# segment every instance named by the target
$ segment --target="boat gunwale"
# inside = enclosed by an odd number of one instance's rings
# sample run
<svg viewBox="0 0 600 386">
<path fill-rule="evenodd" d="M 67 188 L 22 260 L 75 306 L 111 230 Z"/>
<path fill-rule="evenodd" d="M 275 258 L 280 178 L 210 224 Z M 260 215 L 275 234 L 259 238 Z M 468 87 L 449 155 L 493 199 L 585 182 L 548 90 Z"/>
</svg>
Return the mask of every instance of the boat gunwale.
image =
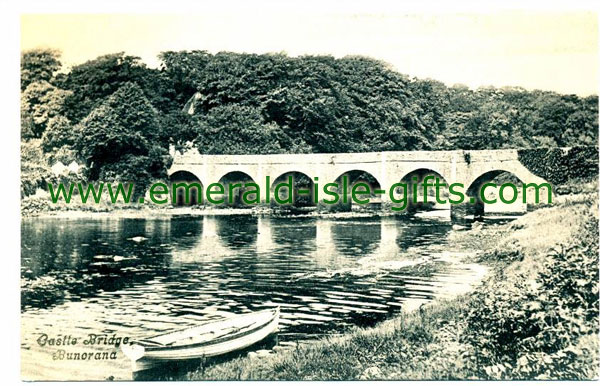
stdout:
<svg viewBox="0 0 600 386">
<path fill-rule="evenodd" d="M 213 340 L 188 344 L 174 345 L 155 344 L 151 346 L 145 344 L 139 340 L 132 341 L 131 345 L 138 345 L 143 347 L 146 353 L 147 352 L 170 351 L 198 347 L 209 346 L 237 339 L 263 329 L 274 321 L 279 315 L 279 307 L 276 308 L 268 309 L 239 315 L 238 317 L 248 316 L 254 314 L 271 312 L 273 315 L 266 322 L 250 329 L 246 326 L 244 331 L 239 332 L 239 331 L 231 335 L 227 335 L 219 337 Z M 164 334 L 157 335 L 147 339 L 151 339 L 157 337 L 188 330 L 190 328 L 185 328 L 180 330 L 174 331 Z M 213 324 L 214 321 L 208 322 Z M 230 319 L 226 317 L 222 319 Z"/>
</svg>

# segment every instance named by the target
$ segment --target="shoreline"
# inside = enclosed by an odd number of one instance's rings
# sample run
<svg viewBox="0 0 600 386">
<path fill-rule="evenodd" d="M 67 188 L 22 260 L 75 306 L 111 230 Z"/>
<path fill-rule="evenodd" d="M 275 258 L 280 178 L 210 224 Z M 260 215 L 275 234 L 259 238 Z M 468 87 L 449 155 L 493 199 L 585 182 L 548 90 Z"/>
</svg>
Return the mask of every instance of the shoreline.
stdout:
<svg viewBox="0 0 600 386">
<path fill-rule="evenodd" d="M 67 210 L 38 212 L 32 215 L 28 214 L 22 215 L 22 219 L 30 219 L 34 218 L 39 219 L 55 218 L 64 219 L 93 218 L 118 217 L 123 218 L 155 218 L 177 216 L 201 216 L 210 215 L 217 216 L 240 215 L 247 215 L 260 216 L 265 215 L 277 217 L 291 217 L 300 218 L 304 217 L 333 218 L 360 218 L 394 216 L 394 213 L 376 212 L 361 212 L 357 211 L 351 212 L 314 212 L 302 214 L 293 214 L 290 212 L 280 212 L 268 209 L 266 210 L 261 210 L 234 208 L 222 208 L 184 209 L 171 208 L 167 209 L 120 209 L 105 211 Z"/>
<path fill-rule="evenodd" d="M 359 218 L 401 216 L 405 214 L 388 211 L 368 209 L 364 210 L 338 211 L 322 211 L 313 209 L 306 211 L 301 209 L 295 212 L 288 210 L 277 209 L 265 206 L 258 206 L 247 208 L 236 208 L 228 207 L 224 208 L 212 207 L 159 207 L 130 205 L 126 207 L 112 207 L 108 206 L 98 207 L 89 206 L 83 208 L 73 206 L 73 210 L 64 206 L 60 209 L 54 210 L 28 210 L 26 204 L 22 202 L 21 211 L 21 219 L 36 218 L 73 218 L 102 218 L 106 217 L 139 218 L 155 218 L 175 216 L 195 216 L 216 215 L 220 216 L 235 215 L 246 215 L 261 216 L 266 215 L 275 217 L 314 218 Z M 419 215 L 419 217 L 445 217 L 440 214 L 449 216 L 449 210 L 432 210 Z"/>
<path fill-rule="evenodd" d="M 29 212 L 22 209 L 21 214 L 22 219 L 37 218 L 41 219 L 52 218 L 67 219 L 90 218 L 118 217 L 125 218 L 155 218 L 175 216 L 203 216 L 207 215 L 218 216 L 238 215 L 269 216 L 283 218 L 291 217 L 298 218 L 331 218 L 335 219 L 352 218 L 391 217 L 413 216 L 419 218 L 451 219 L 450 214 L 450 209 L 436 209 L 413 213 L 411 214 L 380 210 L 357 210 L 333 212 L 314 210 L 305 213 L 288 211 L 262 207 L 254 208 L 150 208 L 141 208 L 118 208 L 107 210 L 88 210 L 78 209 Z M 486 218 L 518 218 L 526 213 L 509 212 L 486 212 Z"/>
<path fill-rule="evenodd" d="M 154 208 L 132 209 L 124 209 L 118 208 L 113 210 L 103 211 L 95 211 L 75 209 L 76 210 L 63 210 L 38 212 L 31 215 L 22 215 L 22 219 L 29 218 L 38 218 L 42 219 L 49 218 L 71 219 L 84 218 L 98 218 L 111 217 L 134 218 L 149 218 L 169 217 L 175 215 L 191 216 L 214 215 L 229 215 L 254 214 L 252 210 L 246 209 L 187 209 L 181 210 L 174 208 L 168 208 L 162 209 Z"/>
</svg>

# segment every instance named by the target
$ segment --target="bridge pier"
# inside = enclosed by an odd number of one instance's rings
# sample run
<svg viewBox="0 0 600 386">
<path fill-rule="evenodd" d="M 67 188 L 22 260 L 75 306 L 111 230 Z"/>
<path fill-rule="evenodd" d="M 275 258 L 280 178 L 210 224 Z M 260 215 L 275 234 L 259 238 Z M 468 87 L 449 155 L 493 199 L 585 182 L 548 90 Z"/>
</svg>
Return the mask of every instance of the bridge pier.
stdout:
<svg viewBox="0 0 600 386">
<path fill-rule="evenodd" d="M 461 221 L 471 216 L 476 220 L 481 220 L 484 215 L 484 203 L 477 202 L 473 204 L 467 203 L 452 205 L 450 212 L 451 219 L 454 221 Z"/>
</svg>

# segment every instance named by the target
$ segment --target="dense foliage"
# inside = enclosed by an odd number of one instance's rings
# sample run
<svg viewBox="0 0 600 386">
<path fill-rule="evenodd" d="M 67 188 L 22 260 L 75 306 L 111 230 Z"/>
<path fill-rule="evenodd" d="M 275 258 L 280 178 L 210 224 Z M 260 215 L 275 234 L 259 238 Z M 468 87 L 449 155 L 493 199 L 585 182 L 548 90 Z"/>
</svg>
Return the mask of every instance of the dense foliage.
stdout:
<svg viewBox="0 0 600 386">
<path fill-rule="evenodd" d="M 50 81 L 53 77 L 56 71 L 60 69 L 62 65 L 59 59 L 61 54 L 58 50 L 50 49 L 38 49 L 22 53 L 21 62 L 21 91 L 25 90 L 30 83 L 37 82 Z"/>
<path fill-rule="evenodd" d="M 590 179 L 598 176 L 599 173 L 598 166 L 599 159 L 598 148 L 593 146 L 583 147 L 577 146 L 569 149 L 551 148 L 523 149 L 518 151 L 519 159 L 527 168 L 535 174 L 545 179 L 553 184 L 561 184 L 572 179 Z"/>
<path fill-rule="evenodd" d="M 168 52 L 161 54 L 165 72 L 172 81 L 179 103 L 183 103 L 194 93 L 198 93 L 194 103 L 194 118 L 201 121 L 214 107 L 232 104 L 241 104 L 259 108 L 265 122 L 277 125 L 296 144 L 311 152 L 354 152 L 387 150 L 512 148 L 517 147 L 591 145 L 597 142 L 597 96 L 584 98 L 541 91 L 528 91 L 518 88 L 484 88 L 473 91 L 463 86 L 448 87 L 433 80 L 408 79 L 377 60 L 360 57 L 335 58 L 327 56 L 313 56 L 290 58 L 283 55 L 259 55 L 224 53 L 212 55 L 202 51 L 187 52 Z M 196 133 L 200 136 L 208 134 L 201 129 Z M 250 145 L 246 152 L 254 153 Z"/>
<path fill-rule="evenodd" d="M 61 183 L 79 182 L 84 178 L 85 168 L 78 168 L 78 171 L 63 170 L 59 173 L 55 173 L 50 166 L 56 162 L 60 162 L 66 166 L 76 158 L 72 151 L 62 149 L 56 153 L 47 154 L 43 152 L 40 139 L 32 139 L 21 143 L 21 198 L 25 197 L 35 195 L 38 190 L 46 190 L 48 183 L 56 184 Z M 44 197 L 44 201 L 48 202 L 47 197 Z"/>
<path fill-rule="evenodd" d="M 21 148 L 21 195 L 22 197 L 35 194 L 37 189 L 45 188 L 52 175 L 50 168 L 44 160 L 44 155 L 38 140 L 32 140 L 22 143 Z"/>
<path fill-rule="evenodd" d="M 89 167 L 89 179 L 93 181 L 131 181 L 136 183 L 136 192 L 142 196 L 152 179 L 164 177 L 166 170 L 170 163 L 170 157 L 167 150 L 161 146 L 159 135 L 160 129 L 160 121 L 157 112 L 144 95 L 141 89 L 134 83 L 125 83 L 101 104 L 92 110 L 75 129 L 79 134 L 74 146 Z"/>
<path fill-rule="evenodd" d="M 98 136 L 99 129 L 128 137 L 119 145 L 124 152 L 120 160 L 140 167 L 147 166 L 150 151 L 163 154 L 171 143 L 179 148 L 193 144 L 201 153 L 216 154 L 296 153 L 301 152 L 351 152 L 434 149 L 488 149 L 595 145 L 597 141 L 598 96 L 582 97 L 516 88 L 481 88 L 475 91 L 463 86 L 448 86 L 433 80 L 409 79 L 378 60 L 353 56 L 336 59 L 330 56 L 289 57 L 284 54 L 241 54 L 225 52 L 213 54 L 203 51 L 162 52 L 160 69 L 149 69 L 139 58 L 120 53 L 105 55 L 62 72 L 58 52 L 53 50 L 34 50 L 22 53 L 22 139 L 41 138 L 44 151 L 71 154 L 87 163 L 92 177 L 112 175 L 117 161 L 107 158 L 106 143 L 91 144 L 90 139 L 107 140 Z M 149 175 L 137 176 L 138 172 L 128 174 L 130 178 L 143 179 L 160 176 L 164 162 L 160 161 Z M 127 97 L 123 95 L 123 87 L 132 88 L 139 90 Z M 124 118 L 108 111 L 109 107 L 130 115 Z M 129 140 L 141 135 L 140 150 Z M 131 126 L 137 113 L 142 121 Z M 94 126 L 90 136 L 85 130 Z M 126 150 L 128 143 L 134 145 L 131 150 Z"/>
<path fill-rule="evenodd" d="M 543 269 L 532 279 L 523 274 L 522 280 L 512 280 L 510 286 L 500 279 L 489 286 L 474 293 L 465 316 L 467 328 L 463 341 L 473 349 L 469 357 L 478 378 L 501 379 L 588 379 L 595 371 L 597 352 L 588 352 L 590 345 L 585 340 L 596 341 L 599 330 L 598 310 L 599 306 L 598 287 L 598 219 L 588 212 L 580 212 L 574 215 L 587 216 L 587 221 L 580 227 L 578 237 L 568 245 L 562 245 L 550 253 Z"/>
<path fill-rule="evenodd" d="M 94 108 L 99 106 L 105 99 L 127 83 L 134 83 L 143 90 L 145 96 L 153 106 L 163 113 L 167 113 L 175 104 L 171 101 L 172 93 L 169 80 L 162 76 L 158 70 L 148 68 L 136 57 L 126 55 L 122 53 L 116 53 L 102 56 L 74 67 L 67 74 L 58 74 L 54 81 L 59 87 L 72 92 L 66 102 L 68 108 L 65 115 L 75 123 L 86 117 Z"/>
</svg>

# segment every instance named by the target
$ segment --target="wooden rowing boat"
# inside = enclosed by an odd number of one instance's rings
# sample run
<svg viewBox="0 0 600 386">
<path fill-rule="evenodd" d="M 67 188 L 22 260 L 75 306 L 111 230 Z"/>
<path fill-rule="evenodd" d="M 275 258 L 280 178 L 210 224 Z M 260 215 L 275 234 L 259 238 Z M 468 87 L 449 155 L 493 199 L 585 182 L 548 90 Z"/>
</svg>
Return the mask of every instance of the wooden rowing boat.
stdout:
<svg viewBox="0 0 600 386">
<path fill-rule="evenodd" d="M 280 312 L 278 307 L 234 316 L 206 322 L 197 326 L 134 341 L 130 344 L 121 346 L 122 351 L 132 362 L 132 371 L 135 372 L 149 369 L 171 361 L 194 359 L 217 356 L 245 348 L 262 340 L 277 330 Z"/>
</svg>

